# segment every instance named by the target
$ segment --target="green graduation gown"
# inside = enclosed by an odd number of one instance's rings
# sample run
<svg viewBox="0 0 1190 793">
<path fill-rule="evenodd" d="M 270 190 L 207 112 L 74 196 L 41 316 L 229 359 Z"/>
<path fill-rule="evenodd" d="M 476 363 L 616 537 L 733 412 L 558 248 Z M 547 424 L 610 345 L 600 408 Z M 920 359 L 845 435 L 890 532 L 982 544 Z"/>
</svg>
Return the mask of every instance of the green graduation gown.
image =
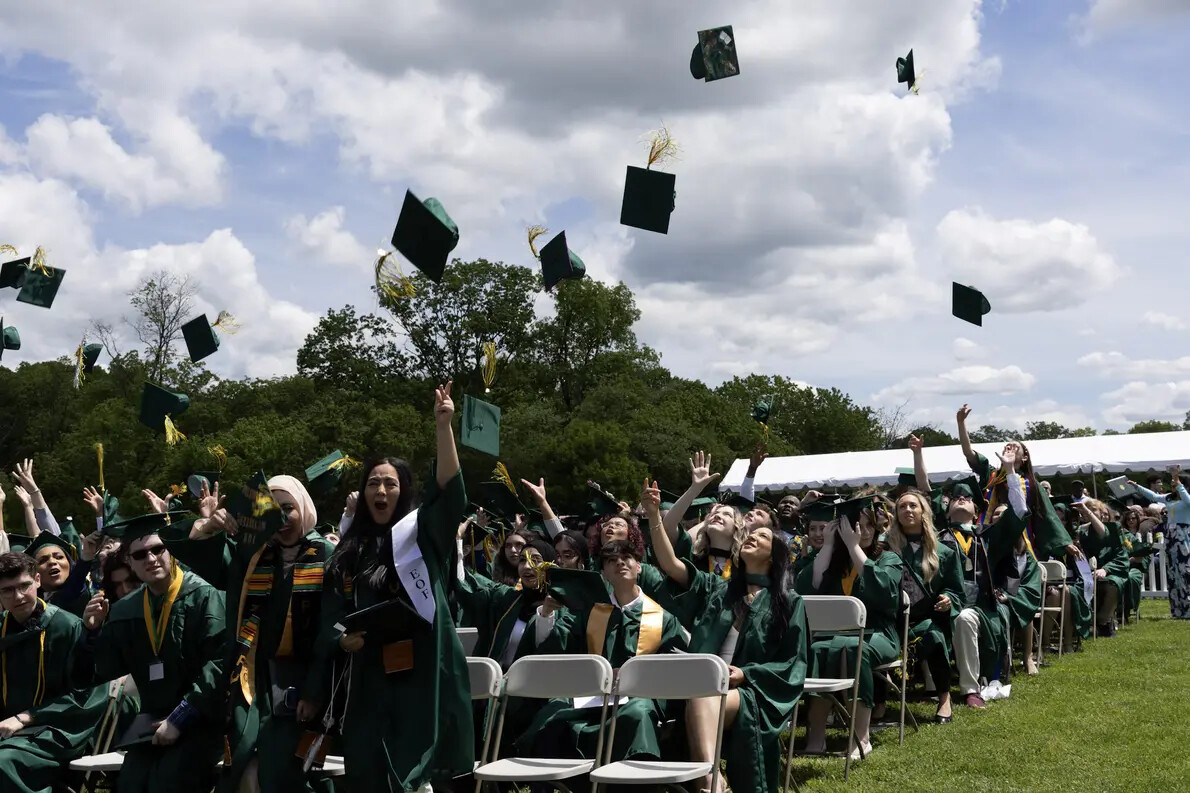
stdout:
<svg viewBox="0 0 1190 793">
<path fill-rule="evenodd" d="M 1123 542 L 1129 558 L 1128 582 L 1125 601 L 1126 613 L 1130 613 L 1138 610 L 1142 595 L 1145 576 L 1148 569 L 1153 551 L 1152 545 L 1141 540 L 1138 535 L 1127 531 L 1123 537 Z"/>
<path fill-rule="evenodd" d="M 894 552 L 886 551 L 874 558 L 869 558 L 855 579 L 851 594 L 863 602 L 867 611 L 863 657 L 859 669 L 859 699 L 868 708 L 875 706 L 873 667 L 895 661 L 900 651 L 900 639 L 897 618 L 901 607 L 902 561 Z M 856 666 L 855 652 L 859 641 L 852 633 L 813 641 L 811 647 L 813 677 L 848 676 Z M 826 571 L 818 588 L 813 587 L 813 565 L 804 569 L 798 577 L 797 590 L 801 594 L 824 595 L 844 595 L 843 582 L 839 576 Z"/>
<path fill-rule="evenodd" d="M 1006 573 L 1000 584 L 1005 597 L 1004 603 L 1008 610 L 1009 622 L 1013 630 L 1020 631 L 1028 626 L 1041 608 L 1043 599 L 1041 576 L 1041 568 L 1033 554 L 1026 548 L 1023 553 L 1023 570 L 1018 570 L 1018 555 L 1010 554 L 1002 563 L 1002 570 Z"/>
<path fill-rule="evenodd" d="M 739 688 L 740 707 L 735 723 L 725 734 L 723 755 L 732 789 L 757 793 L 776 793 L 781 790 L 780 779 L 781 755 L 780 735 L 801 696 L 807 672 L 809 652 L 809 635 L 802 599 L 794 592 L 788 592 L 790 611 L 780 642 L 770 643 L 769 638 L 774 615 L 769 590 L 757 592 L 745 615 L 730 663 L 742 670 L 744 681 Z M 690 588 L 677 596 L 677 607 L 694 625 L 689 645 L 690 652 L 718 655 L 733 625 L 734 611 L 726 599 L 728 586 L 723 578 L 694 569 L 690 562 L 686 562 Z"/>
<path fill-rule="evenodd" d="M 72 691 L 72 678 L 76 646 L 82 631 L 81 621 L 74 615 L 48 604 L 41 615 L 22 626 L 7 613 L 0 614 L 0 621 L 6 625 L 5 637 L 0 638 L 0 651 L 5 667 L 4 686 L 6 696 L 0 711 L 0 720 L 28 711 L 34 723 L 6 739 L 0 740 L 0 789 L 8 793 L 48 793 L 64 783 L 69 762 L 86 754 L 89 742 L 107 706 L 106 685 Z M 37 697 L 39 672 L 44 665 L 44 689 Z M 42 639 L 44 635 L 44 659 L 42 663 Z"/>
<path fill-rule="evenodd" d="M 342 726 L 346 779 L 352 793 L 388 793 L 391 788 L 414 791 L 424 783 L 445 780 L 474 769 L 474 742 L 458 738 L 474 734 L 466 659 L 452 619 L 447 592 L 457 573 L 451 564 L 457 530 L 468 504 L 461 471 L 441 490 L 431 478 L 417 518 L 417 544 L 427 568 L 436 609 L 432 627 L 415 616 L 412 669 L 386 674 L 381 643 L 367 643 L 351 660 L 350 691 Z M 324 587 L 323 620 L 332 626 L 348 613 L 390 600 L 399 590 L 378 592 L 363 580 L 354 578 L 349 590 L 338 578 Z"/>
<path fill-rule="evenodd" d="M 924 661 L 938 653 L 949 660 L 953 619 L 959 614 L 963 600 L 962 571 L 957 553 L 952 547 L 940 541 L 936 544 L 938 570 L 927 583 L 922 566 L 922 548 L 915 549 L 908 542 L 900 554 L 903 564 L 903 589 L 910 593 L 920 592 L 922 599 L 911 607 L 909 640 L 911 645 L 917 641 L 917 657 Z M 937 612 L 932 609 L 942 594 L 949 598 L 951 606 L 947 612 Z M 917 594 L 910 594 L 912 600 Z"/>
<path fill-rule="evenodd" d="M 601 708 L 574 708 L 570 699 L 554 699 L 547 701 L 536 714 L 527 730 L 516 742 L 517 751 L 523 754 L 538 752 L 595 759 Z M 655 700 L 633 698 L 620 706 L 615 743 L 612 749 L 612 760 L 661 757 L 661 750 L 656 726 L 663 716 L 663 705 Z M 624 609 L 613 608 L 609 616 L 601 654 L 617 669 L 626 661 L 637 654 L 637 644 L 640 632 L 643 600 L 638 600 Z M 538 648 L 539 653 L 588 653 L 587 625 L 592 612 L 589 608 L 577 613 L 564 608 L 555 613 L 555 623 L 549 636 Z M 673 613 L 663 612 L 660 643 L 656 653 L 687 649 L 689 636 Z"/>
<path fill-rule="evenodd" d="M 1108 522 L 1104 524 L 1105 534 L 1101 537 L 1092 529 L 1080 530 L 1080 539 L 1085 554 L 1088 558 L 1095 557 L 1099 568 L 1106 571 L 1105 581 L 1116 589 L 1119 602 L 1124 603 L 1128 586 L 1129 564 L 1128 550 L 1124 545 L 1122 532 L 1119 522 Z"/>
<path fill-rule="evenodd" d="M 1060 559 L 1065 556 L 1065 547 L 1072 544 L 1073 540 L 1055 511 L 1048 495 L 1040 487 L 1030 493 L 1026 518 L 1027 529 L 1037 560 Z M 995 472 L 986 457 L 977 453 L 978 465 L 973 471 L 979 476 L 981 488 L 986 489 Z"/>
<path fill-rule="evenodd" d="M 173 746 L 161 747 L 143 744 L 128 749 L 119 778 L 118 793 L 210 793 L 223 749 L 223 704 L 226 693 L 223 662 L 226 641 L 224 595 L 192 572 L 185 572 L 177 597 L 171 609 L 159 655 L 155 657 L 143 612 L 145 595 L 149 596 L 152 619 L 155 625 L 163 607 L 164 597 L 153 596 L 143 585 L 112 605 L 110 617 L 94 639 L 94 669 L 97 680 L 107 681 L 130 673 L 141 699 L 141 711 L 165 720 L 183 700 L 197 713 L 194 721 L 181 728 L 181 736 Z M 159 663 L 164 667 L 160 679 L 151 680 L 151 669 Z"/>
</svg>

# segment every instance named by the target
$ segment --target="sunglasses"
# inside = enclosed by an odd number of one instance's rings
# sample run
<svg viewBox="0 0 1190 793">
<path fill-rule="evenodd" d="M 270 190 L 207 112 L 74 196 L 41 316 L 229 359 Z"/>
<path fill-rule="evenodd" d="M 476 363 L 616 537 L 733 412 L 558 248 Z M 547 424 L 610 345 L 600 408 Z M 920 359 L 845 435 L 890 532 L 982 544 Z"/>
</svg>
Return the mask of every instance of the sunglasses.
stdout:
<svg viewBox="0 0 1190 793">
<path fill-rule="evenodd" d="M 151 555 L 158 559 L 168 551 L 164 545 L 159 545 L 154 547 L 144 548 L 130 552 L 129 557 L 138 562 L 146 560 Z"/>
</svg>

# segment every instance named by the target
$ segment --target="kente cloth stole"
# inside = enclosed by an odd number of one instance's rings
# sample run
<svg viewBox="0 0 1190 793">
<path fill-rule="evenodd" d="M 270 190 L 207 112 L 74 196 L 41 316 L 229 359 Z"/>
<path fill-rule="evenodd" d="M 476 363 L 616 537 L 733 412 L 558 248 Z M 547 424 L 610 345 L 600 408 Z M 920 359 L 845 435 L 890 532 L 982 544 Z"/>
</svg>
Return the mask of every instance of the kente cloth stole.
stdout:
<svg viewBox="0 0 1190 793">
<path fill-rule="evenodd" d="M 639 631 L 635 655 L 646 655 L 656 653 L 661 644 L 664 610 L 648 596 L 642 594 L 642 604 Z M 588 652 L 602 656 L 610 617 L 615 607 L 607 602 L 593 606 L 587 624 L 587 636 Z"/>
</svg>

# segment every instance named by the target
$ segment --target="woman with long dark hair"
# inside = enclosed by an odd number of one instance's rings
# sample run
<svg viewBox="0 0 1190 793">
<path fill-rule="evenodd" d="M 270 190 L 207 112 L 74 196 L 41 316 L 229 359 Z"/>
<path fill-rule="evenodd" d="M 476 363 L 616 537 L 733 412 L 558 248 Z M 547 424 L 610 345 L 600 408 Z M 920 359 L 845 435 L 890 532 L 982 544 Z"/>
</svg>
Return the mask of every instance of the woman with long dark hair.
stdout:
<svg viewBox="0 0 1190 793">
<path fill-rule="evenodd" d="M 553 540 L 557 566 L 566 569 L 572 569 L 587 570 L 590 565 L 590 554 L 587 540 L 580 531 L 566 530 L 556 535 Z"/>
<path fill-rule="evenodd" d="M 779 790 L 780 750 L 779 736 L 800 697 L 806 676 L 808 633 L 802 600 L 792 589 L 792 564 L 788 547 L 769 526 L 756 528 L 745 538 L 734 560 L 735 574 L 728 580 L 678 559 L 661 519 L 659 487 L 646 481 L 642 499 L 651 528 L 653 546 L 659 565 L 679 592 L 675 599 L 679 619 L 692 630 L 689 652 L 717 654 L 731 666 L 731 685 L 726 704 L 724 756 L 732 789 L 763 792 Z M 692 759 L 701 762 L 712 762 L 720 708 L 716 698 L 689 700 L 685 714 Z M 711 793 L 721 793 L 727 787 L 720 778 L 720 789 Z M 702 783 L 709 787 L 710 775 Z"/>
<path fill-rule="evenodd" d="M 340 624 L 347 614 L 379 604 L 394 604 L 380 628 L 339 635 L 339 648 L 349 654 L 346 703 L 341 722 L 347 782 L 355 793 L 430 790 L 430 783 L 473 770 L 473 742 L 457 738 L 473 734 L 473 722 L 465 657 L 451 615 L 446 593 L 455 573 L 451 565 L 456 533 L 468 505 L 452 429 L 454 410 L 449 383 L 436 389 L 435 416 L 437 442 L 436 473 L 419 508 L 414 508 L 412 476 L 408 464 L 391 456 L 365 464 L 360 485 L 360 502 L 350 528 L 328 562 L 323 611 L 327 624 Z"/>
</svg>

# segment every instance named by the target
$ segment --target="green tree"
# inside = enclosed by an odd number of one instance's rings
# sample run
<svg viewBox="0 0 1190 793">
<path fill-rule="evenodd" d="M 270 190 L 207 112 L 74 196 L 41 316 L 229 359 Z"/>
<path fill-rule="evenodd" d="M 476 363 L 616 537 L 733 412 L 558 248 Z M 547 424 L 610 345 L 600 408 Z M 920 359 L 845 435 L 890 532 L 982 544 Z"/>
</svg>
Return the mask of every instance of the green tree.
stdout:
<svg viewBox="0 0 1190 793">
<path fill-rule="evenodd" d="M 1130 434 L 1166 432 L 1178 431 L 1182 428 L 1170 422 L 1157 420 L 1148 420 L 1139 422 L 1132 427 L 1126 432 Z"/>
<path fill-rule="evenodd" d="M 339 310 L 330 309 L 308 336 L 297 354 L 298 373 L 313 380 L 320 385 L 355 391 L 366 395 L 379 396 L 396 381 L 408 377 L 409 364 L 402 352 L 391 322 L 372 314 L 357 314 L 353 306 L 348 305 Z"/>
<path fill-rule="evenodd" d="M 129 295 L 131 305 L 136 314 L 128 323 L 143 346 L 148 379 L 158 383 L 165 382 L 164 376 L 176 357 L 174 346 L 182 338 L 182 326 L 192 318 L 194 297 L 197 293 L 197 287 L 188 275 L 183 277 L 164 271 L 157 271 Z"/>
<path fill-rule="evenodd" d="M 973 443 L 1003 443 L 1017 438 L 1018 434 L 1009 430 L 997 427 L 993 425 L 982 425 L 976 430 L 970 432 L 970 437 Z"/>
<path fill-rule="evenodd" d="M 1069 437 L 1095 437 L 1098 433 L 1093 427 L 1084 427 L 1076 429 L 1070 431 Z"/>
<path fill-rule="evenodd" d="M 1026 424 L 1024 435 L 1024 441 L 1060 439 L 1070 437 L 1070 430 L 1067 428 L 1055 422 L 1043 421 L 1033 421 Z"/>
</svg>

